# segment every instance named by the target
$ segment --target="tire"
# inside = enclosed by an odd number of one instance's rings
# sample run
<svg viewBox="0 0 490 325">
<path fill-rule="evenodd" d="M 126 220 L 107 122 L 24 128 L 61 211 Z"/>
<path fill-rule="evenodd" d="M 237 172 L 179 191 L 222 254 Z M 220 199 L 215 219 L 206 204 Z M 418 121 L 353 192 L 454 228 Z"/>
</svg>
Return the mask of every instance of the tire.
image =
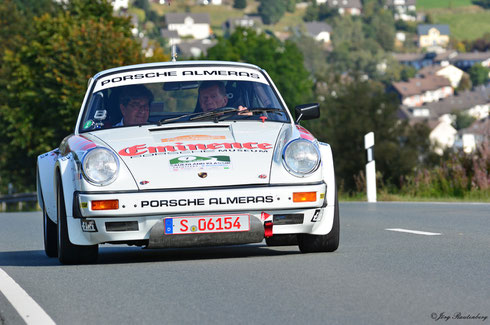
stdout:
<svg viewBox="0 0 490 325">
<path fill-rule="evenodd" d="M 298 245 L 297 235 L 295 234 L 285 234 L 283 235 L 275 235 L 271 237 L 265 239 L 267 246 L 287 246 Z"/>
<path fill-rule="evenodd" d="M 332 252 L 338 249 L 339 243 L 340 232 L 339 211 L 337 192 L 335 195 L 335 207 L 333 224 L 332 229 L 328 234 L 324 235 L 320 235 L 298 234 L 298 244 L 299 248 L 302 253 L 325 252 Z"/>
<path fill-rule="evenodd" d="M 44 242 L 44 246 L 45 252 L 48 257 L 58 257 L 57 242 L 57 225 L 51 220 L 47 214 L 44 204 L 43 205 L 43 224 Z"/>
<path fill-rule="evenodd" d="M 59 261 L 63 264 L 87 264 L 96 262 L 98 255 L 98 245 L 81 246 L 72 244 L 69 239 L 68 232 L 67 219 L 65 207 L 65 203 L 63 193 L 63 189 L 60 176 L 58 173 L 57 178 L 57 230 L 58 234 L 57 239 L 57 249 Z"/>
<path fill-rule="evenodd" d="M 44 244 L 45 254 L 49 257 L 57 257 L 58 252 L 57 251 L 57 225 L 51 220 L 47 214 L 44 198 L 43 194 L 41 189 L 40 182 L 39 172 L 37 170 L 37 189 L 40 193 L 40 197 L 42 201 L 43 213 L 43 230 Z"/>
</svg>

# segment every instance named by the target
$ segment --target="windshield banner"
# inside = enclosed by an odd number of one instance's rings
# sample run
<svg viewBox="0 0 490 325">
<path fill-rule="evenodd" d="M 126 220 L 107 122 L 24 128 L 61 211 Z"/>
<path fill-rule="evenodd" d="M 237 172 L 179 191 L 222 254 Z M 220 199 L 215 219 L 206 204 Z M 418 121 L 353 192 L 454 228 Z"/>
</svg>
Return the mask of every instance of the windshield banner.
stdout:
<svg viewBox="0 0 490 325">
<path fill-rule="evenodd" d="M 201 81 L 202 80 L 227 80 L 254 81 L 268 84 L 263 74 L 257 70 L 244 68 L 240 68 L 228 66 L 222 67 L 193 67 L 189 67 L 149 69 L 148 70 L 130 71 L 114 74 L 100 78 L 95 86 L 94 92 L 109 88 L 129 85 L 140 84 L 163 82 Z"/>
</svg>

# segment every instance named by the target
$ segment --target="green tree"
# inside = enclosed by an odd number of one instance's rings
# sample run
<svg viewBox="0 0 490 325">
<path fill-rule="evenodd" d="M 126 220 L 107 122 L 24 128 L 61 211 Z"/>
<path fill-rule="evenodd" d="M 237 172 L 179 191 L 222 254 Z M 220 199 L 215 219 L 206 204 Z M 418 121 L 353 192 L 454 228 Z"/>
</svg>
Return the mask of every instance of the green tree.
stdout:
<svg viewBox="0 0 490 325">
<path fill-rule="evenodd" d="M 314 21 L 329 21 L 335 17 L 339 16 L 338 10 L 335 8 L 330 7 L 326 4 L 325 4 L 318 5 L 311 5 L 307 7 L 305 14 L 302 19 L 307 22 Z"/>
<path fill-rule="evenodd" d="M 277 23 L 283 16 L 285 14 L 286 8 L 285 2 L 282 0 L 271 1 L 269 0 L 260 0 L 260 4 L 258 8 L 258 12 L 262 19 L 265 24 L 269 25 Z"/>
<path fill-rule="evenodd" d="M 294 13 L 296 9 L 296 0 L 281 0 L 284 1 L 284 2 L 286 9 L 287 12 Z"/>
<path fill-rule="evenodd" d="M 309 78 L 308 72 L 303 65 L 303 56 L 295 44 L 289 40 L 284 43 L 275 38 L 268 37 L 265 33 L 257 34 L 254 30 L 239 28 L 227 39 L 219 38 L 217 44 L 208 50 L 206 59 L 217 60 L 224 60 L 245 62 L 255 64 L 266 70 L 278 88 L 287 104 L 290 109 L 299 104 L 305 103 L 311 99 L 312 91 L 312 82 Z"/>
<path fill-rule="evenodd" d="M 291 39 L 296 45 L 303 55 L 305 67 L 313 78 L 316 79 L 329 73 L 327 63 L 325 59 L 326 55 L 326 50 L 323 49 L 319 42 L 312 38 L 301 33 L 300 35 L 292 37 Z"/>
<path fill-rule="evenodd" d="M 480 84 L 485 84 L 489 78 L 489 75 L 490 69 L 485 67 L 478 63 L 472 66 L 468 71 L 473 86 L 482 85 Z"/>
<path fill-rule="evenodd" d="M 322 94 L 325 99 L 321 103 L 321 116 L 319 120 L 307 121 L 306 125 L 320 140 L 329 143 L 333 150 L 336 173 L 339 184 L 343 184 L 343 189 L 350 192 L 356 190 L 354 177 L 364 170 L 365 164 L 364 134 L 373 131 L 375 135 L 375 154 L 377 170 L 381 172 L 385 183 L 399 185 L 403 175 L 409 174 L 417 163 L 418 156 L 428 145 L 428 132 L 423 133 L 427 136 L 422 142 L 413 141 L 414 134 L 421 134 L 421 130 L 414 132 L 405 124 L 399 124 L 395 114 L 398 108 L 398 100 L 391 94 L 386 93 L 382 84 L 371 81 L 349 80 L 342 78 L 328 81 L 329 86 Z"/>
<path fill-rule="evenodd" d="M 464 112 L 458 112 L 456 113 L 455 114 L 455 120 L 453 124 L 454 128 L 459 131 L 460 130 L 469 127 L 476 119 L 472 116 Z"/>
<path fill-rule="evenodd" d="M 490 9 L 490 0 L 472 0 L 472 4 L 473 3 L 476 5 L 480 6 L 485 9 Z"/>
<path fill-rule="evenodd" d="M 234 0 L 233 7 L 233 8 L 240 9 L 245 9 L 247 6 L 247 0 Z"/>
<path fill-rule="evenodd" d="M 27 18 L 31 19 L 30 18 L 41 15 L 45 13 L 55 14 L 57 12 L 62 8 L 55 1 L 49 0 L 13 0 L 19 13 L 20 13 Z M 4 0 L 8 2 L 10 0 Z"/>
<path fill-rule="evenodd" d="M 0 92 L 2 106 L 0 108 L 0 128 L 2 132 L 0 170 L 0 181 L 16 183 L 19 190 L 33 189 L 35 182 L 35 167 L 37 155 L 57 147 L 62 139 L 73 130 L 85 91 L 88 79 L 100 70 L 123 65 L 144 62 L 140 44 L 131 39 L 129 20 L 112 16 L 112 7 L 104 1 L 100 1 L 101 6 L 97 8 L 94 1 L 74 0 L 65 11 L 55 16 L 45 14 L 26 23 L 31 29 L 24 39 L 22 45 L 16 51 L 8 50 L 4 52 L 1 79 L 5 78 L 8 82 L 5 92 Z"/>
</svg>

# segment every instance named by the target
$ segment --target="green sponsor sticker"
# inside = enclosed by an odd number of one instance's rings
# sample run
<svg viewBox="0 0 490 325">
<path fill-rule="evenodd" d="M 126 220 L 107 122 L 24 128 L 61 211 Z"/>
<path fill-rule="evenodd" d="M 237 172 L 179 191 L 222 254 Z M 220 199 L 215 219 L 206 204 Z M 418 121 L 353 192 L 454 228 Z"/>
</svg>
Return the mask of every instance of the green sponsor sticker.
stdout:
<svg viewBox="0 0 490 325">
<path fill-rule="evenodd" d="M 83 129 L 86 129 L 92 126 L 94 122 L 93 120 L 88 120 L 88 122 L 87 120 L 83 126 Z"/>
<path fill-rule="evenodd" d="M 205 169 L 213 168 L 226 169 L 230 169 L 231 165 L 230 157 L 228 156 L 182 156 L 169 160 L 171 168 L 175 170 L 190 169 Z"/>
</svg>

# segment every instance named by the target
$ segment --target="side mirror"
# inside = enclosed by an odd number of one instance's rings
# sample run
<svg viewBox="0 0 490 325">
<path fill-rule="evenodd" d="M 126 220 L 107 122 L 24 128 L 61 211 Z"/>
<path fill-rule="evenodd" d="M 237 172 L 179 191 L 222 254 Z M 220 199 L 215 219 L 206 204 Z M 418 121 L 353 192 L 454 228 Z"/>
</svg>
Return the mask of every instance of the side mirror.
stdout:
<svg viewBox="0 0 490 325">
<path fill-rule="evenodd" d="M 305 104 L 299 105 L 295 107 L 296 123 L 299 123 L 301 119 L 306 120 L 315 119 L 320 117 L 320 113 L 319 104 L 317 103 L 312 103 L 310 104 Z"/>
</svg>

